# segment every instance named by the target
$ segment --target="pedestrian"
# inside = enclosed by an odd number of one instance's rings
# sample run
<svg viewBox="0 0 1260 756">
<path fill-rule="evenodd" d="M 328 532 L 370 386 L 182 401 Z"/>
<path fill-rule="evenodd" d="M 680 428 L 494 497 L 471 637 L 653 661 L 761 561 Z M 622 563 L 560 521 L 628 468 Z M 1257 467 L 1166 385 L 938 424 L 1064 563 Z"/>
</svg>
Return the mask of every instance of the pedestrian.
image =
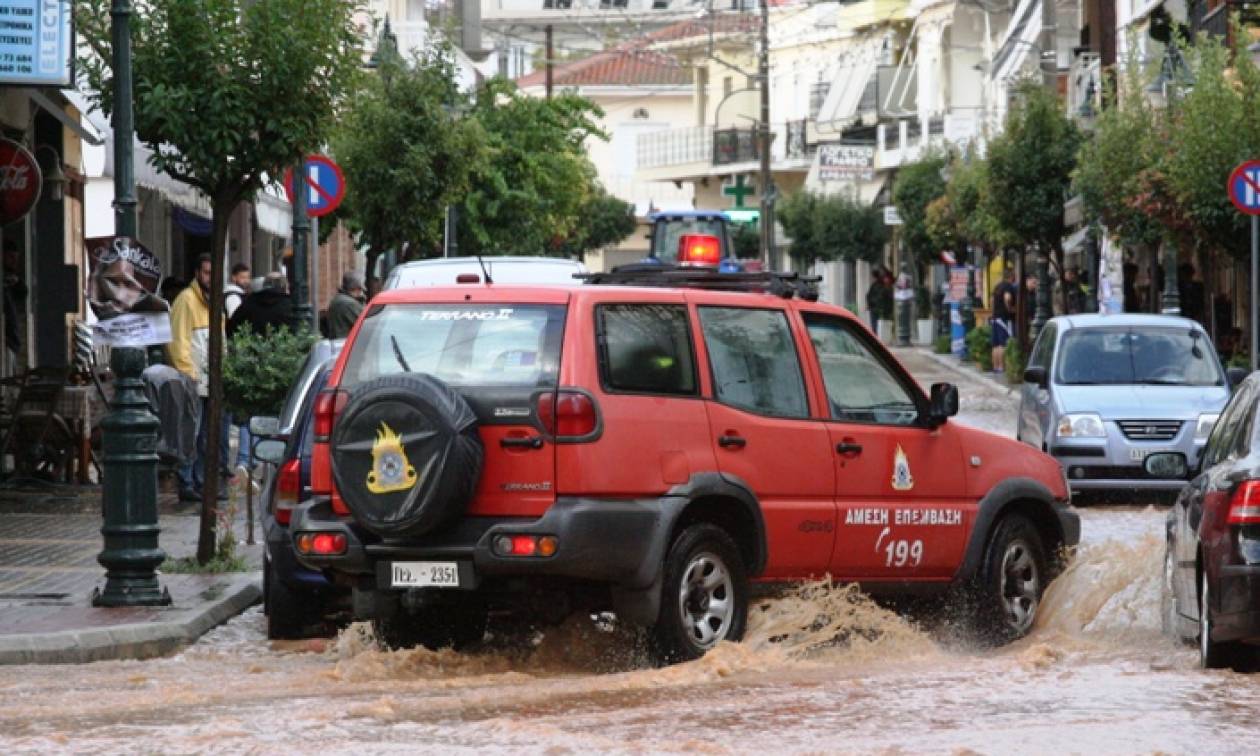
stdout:
<svg viewBox="0 0 1260 756">
<path fill-rule="evenodd" d="M 1086 312 L 1088 294 L 1087 287 L 1081 280 L 1077 268 L 1069 267 L 1064 272 L 1062 283 L 1065 297 L 1066 314 L 1080 314 Z"/>
<path fill-rule="evenodd" d="M 244 326 L 248 325 L 254 334 L 263 335 L 270 331 L 277 331 L 282 328 L 292 328 L 294 317 L 292 299 L 289 293 L 285 274 L 271 273 L 264 277 L 262 289 L 256 293 L 250 293 L 227 323 L 227 334 L 230 340 Z"/>
<path fill-rule="evenodd" d="M 251 271 L 248 265 L 237 263 L 232 267 L 228 283 L 225 286 L 224 302 L 225 320 L 231 318 L 244 300 L 251 283 Z"/>
<path fill-rule="evenodd" d="M 1203 282 L 1195 280 L 1196 269 L 1189 261 L 1181 264 L 1178 268 L 1179 309 L 1183 316 L 1203 323 L 1205 319 L 1206 309 L 1206 303 L 1205 286 Z"/>
<path fill-rule="evenodd" d="M 209 378 L 209 341 L 211 261 L 209 255 L 202 255 L 198 260 L 194 280 L 175 299 L 171 308 L 171 341 L 168 346 L 168 355 L 172 366 L 195 381 L 201 404 L 197 425 L 197 447 L 194 462 L 180 466 L 178 473 L 180 481 L 179 501 L 192 502 L 201 500 L 201 491 L 204 485 L 207 449 Z M 221 436 L 220 454 L 215 461 L 220 464 L 228 458 L 228 435 L 224 432 Z M 226 488 L 219 491 L 219 499 L 226 499 Z"/>
<path fill-rule="evenodd" d="M 996 285 L 992 294 L 992 313 L 990 319 L 990 338 L 992 370 L 996 373 L 1004 372 L 1004 359 L 1006 346 L 1013 333 L 1013 323 L 1016 304 L 1015 300 L 1017 292 L 1015 268 L 1008 266 L 1005 271 L 1003 279 Z"/>
<path fill-rule="evenodd" d="M 344 339 L 356 323 L 365 303 L 363 278 L 353 271 L 348 271 L 343 274 L 341 286 L 329 305 L 328 315 L 329 339 Z"/>
<path fill-rule="evenodd" d="M 894 283 L 893 297 L 895 301 L 897 326 L 897 341 L 900 346 L 910 346 L 910 328 L 911 312 L 915 297 L 913 281 L 907 262 L 901 262 L 900 271 Z"/>
<path fill-rule="evenodd" d="M 7 352 L 4 364 L 4 378 L 17 374 L 21 347 L 21 334 L 20 311 L 24 306 L 28 291 L 21 274 L 21 262 L 16 239 L 9 238 L 4 241 L 3 258 L 3 304 L 5 345 Z"/>
<path fill-rule="evenodd" d="M 866 294 L 866 304 L 871 330 L 878 335 L 878 324 L 883 308 L 883 303 L 886 292 L 886 286 L 882 269 L 877 267 L 872 272 L 870 285 Z"/>
</svg>

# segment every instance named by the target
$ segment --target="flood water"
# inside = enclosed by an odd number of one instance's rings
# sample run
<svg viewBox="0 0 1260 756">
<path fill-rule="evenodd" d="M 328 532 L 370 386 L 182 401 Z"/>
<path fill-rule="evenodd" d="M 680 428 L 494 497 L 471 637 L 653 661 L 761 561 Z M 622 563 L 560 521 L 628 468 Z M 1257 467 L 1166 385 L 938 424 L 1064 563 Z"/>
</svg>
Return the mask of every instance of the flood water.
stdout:
<svg viewBox="0 0 1260 756">
<path fill-rule="evenodd" d="M 1254 753 L 1260 730 L 1260 676 L 1198 669 L 1196 652 L 1161 635 L 1158 607 L 1164 509 L 1132 507 L 1083 510 L 1083 544 L 1072 566 L 1048 589 L 1038 625 L 1028 638 L 1002 649 L 976 649 L 961 644 L 945 625 L 928 628 L 873 604 L 850 588 L 811 584 L 788 596 L 756 601 L 744 643 L 723 645 L 698 662 L 661 669 L 649 667 L 630 635 L 580 617 L 547 632 L 499 632 L 478 652 L 379 651 L 363 626 L 353 626 L 332 640 L 282 643 L 266 642 L 261 609 L 248 611 L 175 657 L 147 662 L 105 662 L 75 667 L 0 667 L 0 753 L 299 753 L 671 752 L 880 753 Z M 1003 431 L 1009 424 L 1009 404 L 995 397 L 964 397 L 964 420 Z"/>
</svg>

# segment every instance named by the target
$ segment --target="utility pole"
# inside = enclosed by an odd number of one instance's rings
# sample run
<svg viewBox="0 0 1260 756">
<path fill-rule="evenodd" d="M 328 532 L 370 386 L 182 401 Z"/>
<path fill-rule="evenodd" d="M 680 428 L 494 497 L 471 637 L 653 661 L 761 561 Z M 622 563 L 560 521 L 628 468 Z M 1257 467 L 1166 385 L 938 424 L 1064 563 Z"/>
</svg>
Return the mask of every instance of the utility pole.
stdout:
<svg viewBox="0 0 1260 756">
<path fill-rule="evenodd" d="M 759 182 L 761 231 L 761 253 L 771 270 L 777 270 L 781 267 L 774 241 L 774 215 L 775 189 L 771 172 L 770 94 L 769 61 L 769 9 L 768 0 L 759 0 L 761 17 L 760 30 L 759 78 L 760 92 L 760 110 L 758 142 L 760 163 L 760 178 Z"/>
<path fill-rule="evenodd" d="M 553 25 L 547 24 L 545 28 L 545 87 L 546 99 L 551 100 L 553 92 L 553 62 L 554 58 L 553 39 Z"/>
<path fill-rule="evenodd" d="M 1040 40 L 1040 65 L 1045 89 L 1051 98 L 1058 98 L 1057 24 L 1055 3 L 1051 0 L 1042 0 L 1041 14 L 1042 24 Z M 1031 329 L 1030 341 L 1035 340 L 1041 329 L 1053 315 L 1051 284 L 1049 273 L 1049 258 L 1050 250 L 1039 245 L 1037 250 L 1036 267 L 1037 290 L 1036 295 L 1035 314 Z"/>
<path fill-rule="evenodd" d="M 154 569 L 167 558 L 158 541 L 156 433 L 160 424 L 149 408 L 140 376 L 147 363 L 146 351 L 139 347 L 114 347 L 111 356 L 111 366 L 118 380 L 111 413 L 103 420 L 103 491 L 102 495 L 104 547 L 96 559 L 106 570 L 106 587 L 93 593 L 93 605 L 105 607 L 170 605 L 170 594 L 161 588 Z M 133 104 L 130 18 L 132 14 L 131 0 L 113 0 L 111 8 L 112 60 L 114 95 L 112 126 L 114 133 L 115 235 L 135 241 L 137 230 L 133 143 Z"/>
</svg>

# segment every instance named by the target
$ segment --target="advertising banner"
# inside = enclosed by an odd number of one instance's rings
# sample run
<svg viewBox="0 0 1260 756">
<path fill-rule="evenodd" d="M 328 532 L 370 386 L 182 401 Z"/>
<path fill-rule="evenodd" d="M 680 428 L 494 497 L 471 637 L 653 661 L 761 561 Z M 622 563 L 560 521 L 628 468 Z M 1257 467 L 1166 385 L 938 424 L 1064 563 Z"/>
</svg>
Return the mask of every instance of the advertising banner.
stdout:
<svg viewBox="0 0 1260 756">
<path fill-rule="evenodd" d="M 168 343 L 171 337 L 169 305 L 155 294 L 162 274 L 160 261 L 136 240 L 112 236 L 87 239 L 86 243 L 91 272 L 87 294 L 90 305 L 98 320 L 92 327 L 96 345 L 137 347 Z"/>
<path fill-rule="evenodd" d="M 0 84 L 10 84 L 34 86 L 68 87 L 73 85 L 72 60 L 73 56 L 72 11 L 72 0 L 0 0 Z"/>
<path fill-rule="evenodd" d="M 818 177 L 820 181 L 871 181 L 874 176 L 875 149 L 873 146 L 836 144 L 820 144 L 818 148 Z"/>
</svg>

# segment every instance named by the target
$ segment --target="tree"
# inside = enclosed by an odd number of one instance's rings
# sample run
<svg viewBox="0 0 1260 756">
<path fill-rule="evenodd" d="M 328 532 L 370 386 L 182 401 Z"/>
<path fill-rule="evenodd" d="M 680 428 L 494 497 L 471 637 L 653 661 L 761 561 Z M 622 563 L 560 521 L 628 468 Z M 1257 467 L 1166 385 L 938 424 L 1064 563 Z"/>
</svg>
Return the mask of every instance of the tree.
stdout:
<svg viewBox="0 0 1260 756">
<path fill-rule="evenodd" d="M 819 259 L 830 259 L 830 256 L 821 245 L 815 221 L 821 196 L 809 191 L 799 191 L 782 199 L 777 208 L 777 218 L 787 236 L 792 240 L 790 254 L 793 259 L 807 264 Z"/>
<path fill-rule="evenodd" d="M 943 153 L 927 154 L 919 160 L 900 169 L 894 179 L 893 200 L 902 221 L 900 235 L 902 243 L 909 252 L 920 272 L 922 265 L 936 262 L 938 258 L 938 249 L 928 229 L 928 206 L 935 200 L 945 194 L 946 183 L 941 173 L 947 162 Z"/>
<path fill-rule="evenodd" d="M 883 220 L 882 213 L 875 207 L 862 204 L 844 195 L 832 195 L 820 200 L 815 218 L 815 233 L 821 247 L 828 251 L 830 258 L 851 262 L 864 261 L 872 264 L 880 259 L 889 236 L 889 231 Z"/>
<path fill-rule="evenodd" d="M 368 276 L 373 277 L 379 255 L 395 249 L 406 259 L 441 256 L 447 207 L 459 203 L 470 190 L 472 177 L 487 160 L 484 134 L 477 120 L 457 115 L 469 104 L 458 88 L 450 48 L 440 43 L 413 53 L 410 61 L 398 53 L 386 38 L 376 52 L 376 75 L 365 77 L 362 86 L 350 95 L 331 141 L 331 150 L 343 169 L 348 187 L 340 214 L 365 250 Z"/>
<path fill-rule="evenodd" d="M 542 255 L 556 247 L 556 242 L 571 235 L 582 220 L 581 213 L 595 189 L 595 173 L 586 154 L 584 143 L 587 138 L 606 138 L 592 119 L 602 113 L 591 100 L 566 92 L 547 99 L 528 97 L 516 91 L 510 82 L 494 79 L 485 85 L 471 114 L 484 130 L 488 150 L 487 159 L 476 163 L 469 192 L 460 213 L 460 249 L 487 255 L 517 254 Z"/>
<path fill-rule="evenodd" d="M 336 102 L 352 87 L 360 61 L 358 32 L 354 23 L 355 3 L 339 0 L 140 0 L 132 24 L 135 132 L 138 139 L 152 151 L 151 164 L 164 173 L 199 190 L 210 200 L 213 216 L 210 327 L 210 386 L 206 477 L 197 560 L 203 564 L 211 558 L 214 546 L 214 514 L 219 482 L 222 393 L 223 309 L 224 254 L 228 221 L 234 210 L 283 170 L 323 144 Z M 114 77 L 111 68 L 110 0 L 83 0 L 75 5 L 77 29 L 90 51 L 80 63 L 92 98 L 108 116 L 113 109 Z"/>
<path fill-rule="evenodd" d="M 595 184 L 579 212 L 580 222 L 552 251 L 557 255 L 577 259 L 587 251 L 616 245 L 633 233 L 638 225 L 635 217 L 634 206 L 607 193 L 602 186 Z"/>
<path fill-rule="evenodd" d="M 1027 82 L 1019 90 L 1020 97 L 1008 114 L 1003 133 L 989 143 L 988 156 L 991 205 L 995 219 L 1020 245 L 1037 247 L 1043 254 L 1051 255 L 1056 268 L 1062 270 L 1063 258 L 1062 240 L 1065 230 L 1063 207 L 1068 195 L 1081 136 L 1073 122 L 1063 113 L 1058 99 L 1041 87 Z"/>
<path fill-rule="evenodd" d="M 970 149 L 966 154 L 949 162 L 946 193 L 930 203 L 927 212 L 928 233 L 937 248 L 962 252 L 967 245 L 977 245 L 989 252 L 1012 242 L 1010 234 L 998 221 L 994 214 L 988 164 Z"/>
</svg>

